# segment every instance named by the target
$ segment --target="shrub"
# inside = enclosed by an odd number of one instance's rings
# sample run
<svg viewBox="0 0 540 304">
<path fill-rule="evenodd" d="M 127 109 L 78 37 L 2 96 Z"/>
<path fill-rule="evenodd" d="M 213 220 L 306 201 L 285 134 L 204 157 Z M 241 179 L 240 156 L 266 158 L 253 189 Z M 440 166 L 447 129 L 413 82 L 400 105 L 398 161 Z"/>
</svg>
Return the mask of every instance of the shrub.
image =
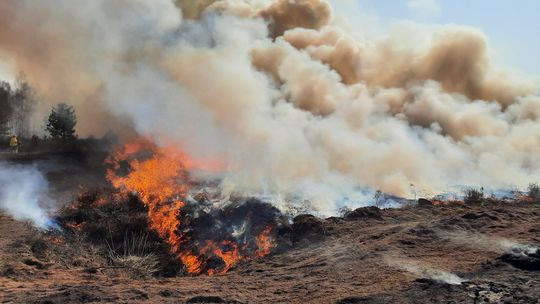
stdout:
<svg viewBox="0 0 540 304">
<path fill-rule="evenodd" d="M 484 197 L 484 195 L 483 188 L 477 189 L 473 188 L 465 189 L 465 193 L 464 202 L 469 204 L 480 203 L 481 203 Z"/>
<path fill-rule="evenodd" d="M 530 183 L 528 187 L 528 196 L 534 199 L 540 199 L 540 187 L 539 185 L 535 183 Z"/>
<path fill-rule="evenodd" d="M 338 213 L 340 217 L 346 217 L 344 216 L 352 211 L 352 209 L 351 208 L 347 206 L 344 206 L 338 209 Z"/>
</svg>

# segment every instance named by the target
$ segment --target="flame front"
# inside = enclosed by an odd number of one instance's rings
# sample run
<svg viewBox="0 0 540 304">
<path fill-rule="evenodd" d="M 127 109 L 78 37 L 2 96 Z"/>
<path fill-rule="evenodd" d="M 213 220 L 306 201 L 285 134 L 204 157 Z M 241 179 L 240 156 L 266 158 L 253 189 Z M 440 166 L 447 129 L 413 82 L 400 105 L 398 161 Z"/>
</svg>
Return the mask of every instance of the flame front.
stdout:
<svg viewBox="0 0 540 304">
<path fill-rule="evenodd" d="M 170 246 L 170 250 L 182 263 L 188 273 L 195 274 L 206 273 L 210 275 L 225 273 L 239 261 L 250 256 L 250 254 L 241 254 L 238 243 L 231 240 L 208 240 L 199 249 L 188 236 L 180 231 L 182 224 L 180 220 L 182 211 L 186 204 L 183 200 L 186 196 L 190 188 L 190 183 L 188 170 L 193 167 L 194 162 L 185 154 L 172 147 L 161 148 L 147 140 L 142 139 L 126 145 L 108 158 L 107 163 L 112 166 L 107 172 L 107 178 L 115 188 L 136 193 L 148 209 L 148 215 L 149 227 L 155 231 Z M 253 256 L 261 257 L 269 254 L 273 244 L 269 236 L 272 227 L 263 230 L 256 240 L 257 249 Z M 217 270 L 206 265 L 211 257 L 218 258 L 223 262 L 223 266 Z M 123 176 L 118 173 L 126 163 L 129 168 L 129 173 Z"/>
</svg>

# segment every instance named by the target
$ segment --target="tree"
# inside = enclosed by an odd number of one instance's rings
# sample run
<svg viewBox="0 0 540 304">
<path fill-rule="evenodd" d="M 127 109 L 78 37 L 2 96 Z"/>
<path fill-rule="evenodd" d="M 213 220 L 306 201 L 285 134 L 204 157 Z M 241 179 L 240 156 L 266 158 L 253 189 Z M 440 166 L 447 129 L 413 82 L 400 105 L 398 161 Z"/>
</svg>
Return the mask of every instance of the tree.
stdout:
<svg viewBox="0 0 540 304">
<path fill-rule="evenodd" d="M 531 183 L 528 187 L 528 195 L 529 197 L 537 200 L 540 199 L 540 187 L 539 185 L 535 183 Z"/>
<path fill-rule="evenodd" d="M 9 128 L 8 124 L 11 118 L 12 112 L 12 108 L 10 100 L 12 94 L 10 85 L 6 82 L 2 81 L 0 84 L 0 137 L 8 134 Z"/>
<path fill-rule="evenodd" d="M 64 103 L 60 103 L 57 105 L 52 107 L 51 113 L 49 115 L 47 121 L 46 130 L 52 138 L 59 139 L 66 141 L 71 140 L 76 138 L 75 131 L 75 127 L 77 123 L 77 119 L 75 113 L 75 111 L 73 107 Z"/>
<path fill-rule="evenodd" d="M 19 75 L 16 81 L 15 88 L 11 91 L 10 102 L 11 107 L 10 128 L 18 135 L 22 137 L 29 137 L 31 132 L 31 121 L 32 115 L 36 101 L 36 95 L 34 90 L 26 80 L 24 75 Z"/>
</svg>

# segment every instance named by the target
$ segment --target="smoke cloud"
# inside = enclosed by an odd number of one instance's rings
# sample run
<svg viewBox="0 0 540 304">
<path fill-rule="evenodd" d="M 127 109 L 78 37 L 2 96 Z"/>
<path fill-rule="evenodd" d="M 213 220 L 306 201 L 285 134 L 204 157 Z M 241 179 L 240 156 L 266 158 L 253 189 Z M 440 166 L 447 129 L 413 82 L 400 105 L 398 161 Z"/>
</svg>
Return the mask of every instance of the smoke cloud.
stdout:
<svg viewBox="0 0 540 304">
<path fill-rule="evenodd" d="M 48 187 L 45 179 L 41 173 L 33 166 L 11 165 L 0 162 L 0 209 L 18 220 L 29 220 L 37 227 L 45 229 L 51 227 L 51 222 L 49 216 L 43 206 L 50 205 L 49 199 L 46 193 Z"/>
<path fill-rule="evenodd" d="M 336 200 L 364 196 L 366 190 L 377 190 L 403 196 L 411 196 L 411 187 L 425 195 L 446 191 L 457 184 L 490 188 L 526 185 L 540 179 L 540 116 L 539 82 L 531 78 L 493 67 L 488 56 L 489 44 L 484 34 L 473 28 L 454 26 L 435 26 L 426 28 L 413 24 L 401 26 L 380 37 L 364 37 L 339 26 L 329 3 L 323 0 L 179 1 L 168 0 L 94 1 L 53 0 L 45 2 L 25 0 L 0 1 L 0 53 L 25 74 L 29 80 L 51 104 L 64 99 L 76 105 L 80 135 L 99 135 L 109 129 L 135 131 L 160 143 L 174 143 L 197 158 L 219 158 L 229 165 L 223 181 L 223 190 L 265 194 L 277 194 L 311 200 L 320 210 L 334 210 Z"/>
</svg>

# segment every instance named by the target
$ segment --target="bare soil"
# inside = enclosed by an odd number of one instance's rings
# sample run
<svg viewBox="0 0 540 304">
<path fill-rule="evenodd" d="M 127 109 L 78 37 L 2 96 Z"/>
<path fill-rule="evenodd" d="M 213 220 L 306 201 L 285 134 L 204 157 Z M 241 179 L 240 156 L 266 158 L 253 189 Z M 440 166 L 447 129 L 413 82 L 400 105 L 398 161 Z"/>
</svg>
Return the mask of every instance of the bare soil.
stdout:
<svg viewBox="0 0 540 304">
<path fill-rule="evenodd" d="M 531 202 L 502 202 L 493 201 L 475 205 L 421 206 L 407 206 L 397 209 L 361 209 L 343 218 L 319 219 L 307 216 L 298 218 L 293 225 L 295 244 L 291 249 L 262 258 L 240 262 L 226 275 L 136 279 L 121 268 L 107 267 L 98 252 L 87 244 L 52 234 L 38 231 L 26 223 L 17 221 L 4 214 L 0 214 L 0 303 L 269 303 L 540 303 L 540 273 L 531 269 L 517 267 L 501 257 L 517 244 L 540 245 L 540 204 Z M 68 195 L 68 188 L 77 189 L 73 180 L 52 171 L 48 176 L 64 200 Z M 83 178 L 85 169 L 70 167 L 82 180 L 91 181 L 93 177 Z"/>
</svg>

